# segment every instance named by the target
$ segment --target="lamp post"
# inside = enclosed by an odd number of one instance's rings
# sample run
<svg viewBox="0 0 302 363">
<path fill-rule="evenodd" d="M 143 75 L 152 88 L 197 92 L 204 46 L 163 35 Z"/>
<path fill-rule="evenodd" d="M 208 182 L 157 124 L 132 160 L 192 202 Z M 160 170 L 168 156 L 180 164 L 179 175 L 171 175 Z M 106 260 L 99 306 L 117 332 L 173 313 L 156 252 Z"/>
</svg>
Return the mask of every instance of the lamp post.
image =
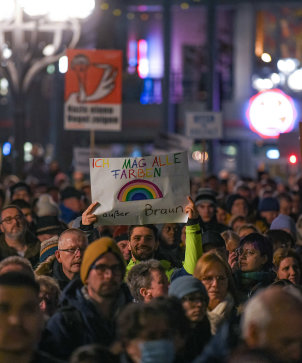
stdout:
<svg viewBox="0 0 302 363">
<path fill-rule="evenodd" d="M 14 120 L 13 135 L 14 139 L 13 150 L 13 172 L 18 175 L 22 174 L 24 162 L 24 152 L 23 148 L 25 132 L 26 97 L 34 76 L 49 64 L 57 61 L 64 53 L 66 48 L 74 48 L 78 42 L 81 34 L 81 20 L 89 16 L 95 8 L 95 0 L 9 0 L 0 2 L 0 75 L 8 80 L 14 108 Z"/>
</svg>

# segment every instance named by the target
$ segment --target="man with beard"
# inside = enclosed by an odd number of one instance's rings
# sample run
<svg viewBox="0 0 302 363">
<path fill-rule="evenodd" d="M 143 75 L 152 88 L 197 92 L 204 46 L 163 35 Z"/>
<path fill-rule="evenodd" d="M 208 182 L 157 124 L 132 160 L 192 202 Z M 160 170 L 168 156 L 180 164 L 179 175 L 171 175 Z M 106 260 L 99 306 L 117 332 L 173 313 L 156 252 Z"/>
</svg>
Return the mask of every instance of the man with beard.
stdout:
<svg viewBox="0 0 302 363">
<path fill-rule="evenodd" d="M 41 263 L 35 272 L 38 275 L 44 275 L 52 277 L 58 281 L 59 285 L 62 290 L 66 287 L 69 282 L 79 275 L 83 255 L 88 243 L 87 238 L 85 233 L 78 229 L 72 228 L 66 230 L 60 235 L 58 243 L 58 248 L 55 252 L 55 255 L 49 257 L 46 261 Z"/>
<path fill-rule="evenodd" d="M 171 279 L 171 277 L 175 270 L 169 261 L 164 259 L 158 258 L 158 246 L 159 248 L 158 232 L 156 226 L 150 224 L 148 225 L 133 225 L 129 227 L 129 238 L 128 247 L 131 252 L 131 258 L 126 269 L 128 273 L 132 268 L 134 266 L 142 261 L 146 261 L 152 258 L 159 259 L 161 264 L 163 267 L 169 280 Z M 193 274 L 196 263 L 202 252 L 201 236 L 200 227 L 198 223 L 198 213 L 194 203 L 190 197 L 188 197 L 188 203 L 184 210 L 188 215 L 188 220 L 186 228 L 186 250 L 181 274 Z"/>
<path fill-rule="evenodd" d="M 34 268 L 38 262 L 40 251 L 40 245 L 39 241 L 28 229 L 26 221 L 21 209 L 14 205 L 9 205 L 2 209 L 0 217 L 0 228 L 2 233 L 0 236 L 0 260 L 10 256 L 18 255 L 27 258 L 31 263 Z"/>
<path fill-rule="evenodd" d="M 43 351 L 50 352 L 60 358 L 67 359 L 74 350 L 82 345 L 97 343 L 108 347 L 113 341 L 115 334 L 115 320 L 119 312 L 132 298 L 126 284 L 123 281 L 125 273 L 125 263 L 122 255 L 114 240 L 108 237 L 104 237 L 89 244 L 84 254 L 81 266 L 80 273 L 81 280 L 77 279 L 73 280 L 66 288 L 61 299 L 61 308 L 48 320 L 41 342 L 40 347 Z"/>
</svg>

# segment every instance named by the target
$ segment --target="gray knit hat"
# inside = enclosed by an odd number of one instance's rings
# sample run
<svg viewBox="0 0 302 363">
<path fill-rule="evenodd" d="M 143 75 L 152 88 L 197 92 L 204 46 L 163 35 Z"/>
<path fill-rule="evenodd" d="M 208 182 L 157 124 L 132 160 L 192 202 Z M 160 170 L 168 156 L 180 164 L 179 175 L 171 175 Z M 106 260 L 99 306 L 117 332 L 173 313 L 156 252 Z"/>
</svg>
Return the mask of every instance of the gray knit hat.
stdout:
<svg viewBox="0 0 302 363">
<path fill-rule="evenodd" d="M 289 230 L 295 240 L 296 238 L 296 226 L 294 220 L 290 216 L 282 214 L 279 214 L 272 222 L 270 228 L 272 230 L 279 229 L 283 229 Z"/>
<path fill-rule="evenodd" d="M 57 216 L 60 214 L 60 210 L 57 204 L 49 194 L 41 194 L 38 199 L 35 206 L 36 214 L 38 217 L 53 216 Z"/>
<path fill-rule="evenodd" d="M 195 200 L 195 204 L 196 206 L 201 203 L 204 202 L 213 203 L 211 204 L 216 205 L 217 201 L 216 200 L 216 195 L 215 191 L 210 188 L 200 188 L 197 193 Z"/>
</svg>

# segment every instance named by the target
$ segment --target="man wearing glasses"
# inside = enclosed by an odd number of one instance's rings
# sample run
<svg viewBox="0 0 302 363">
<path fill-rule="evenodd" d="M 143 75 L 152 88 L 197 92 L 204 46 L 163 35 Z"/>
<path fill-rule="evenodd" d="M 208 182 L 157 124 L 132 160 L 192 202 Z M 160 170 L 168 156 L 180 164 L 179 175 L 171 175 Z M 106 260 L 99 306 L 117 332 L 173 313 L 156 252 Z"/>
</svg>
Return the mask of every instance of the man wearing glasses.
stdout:
<svg viewBox="0 0 302 363">
<path fill-rule="evenodd" d="M 0 228 L 2 233 L 0 236 L 0 260 L 10 256 L 18 255 L 27 258 L 35 268 L 39 260 L 40 248 L 39 240 L 29 230 L 24 216 L 21 210 L 17 206 L 9 205 L 2 209 L 0 217 Z"/>
<path fill-rule="evenodd" d="M 89 244 L 84 254 L 80 270 L 80 274 L 81 280 L 75 279 L 69 284 L 63 292 L 62 306 L 49 320 L 44 331 L 40 346 L 41 350 L 54 353 L 52 354 L 61 359 L 67 359 L 74 350 L 82 345 L 97 343 L 107 347 L 113 342 L 115 335 L 115 320 L 119 313 L 126 304 L 130 302 L 132 298 L 126 285 L 123 281 L 125 274 L 126 266 L 121 253 L 114 240 L 108 237 L 104 237 Z"/>
<path fill-rule="evenodd" d="M 78 229 L 72 228 L 66 230 L 60 235 L 58 243 L 58 248 L 55 252 L 55 255 L 49 258 L 38 267 L 35 271 L 37 275 L 45 275 L 50 276 L 57 280 L 62 291 L 66 287 L 69 282 L 79 275 L 80 271 L 80 266 L 82 261 L 83 255 L 88 243 L 85 233 Z"/>
</svg>

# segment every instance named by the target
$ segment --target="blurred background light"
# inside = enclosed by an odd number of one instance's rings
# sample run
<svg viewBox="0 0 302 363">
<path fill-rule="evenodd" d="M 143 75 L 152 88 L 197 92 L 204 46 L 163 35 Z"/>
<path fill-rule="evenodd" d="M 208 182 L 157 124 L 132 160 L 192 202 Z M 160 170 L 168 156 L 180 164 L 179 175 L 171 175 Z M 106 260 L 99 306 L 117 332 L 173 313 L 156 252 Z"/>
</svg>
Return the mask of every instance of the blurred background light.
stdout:
<svg viewBox="0 0 302 363">
<path fill-rule="evenodd" d="M 268 63 L 272 61 L 271 55 L 267 53 L 263 53 L 261 56 L 262 61 L 266 63 Z"/>
<path fill-rule="evenodd" d="M 295 154 L 291 154 L 288 159 L 291 164 L 296 164 L 297 162 L 297 156 Z"/>
<path fill-rule="evenodd" d="M 279 89 L 272 89 L 274 90 L 263 91 L 254 96 L 250 100 L 247 112 L 247 116 L 251 130 L 255 132 L 264 138 L 271 137 L 271 138 L 278 137 L 280 133 L 290 132 L 294 127 L 297 116 L 297 112 L 292 98 L 287 95 Z"/>
<path fill-rule="evenodd" d="M 299 64 L 299 62 L 297 59 L 291 58 L 285 58 L 287 59 L 282 59 L 278 60 L 277 65 L 278 70 L 286 74 L 289 74 L 296 70 Z"/>
<path fill-rule="evenodd" d="M 192 153 L 192 156 L 193 160 L 198 161 L 200 163 L 206 162 L 208 160 L 208 156 L 209 157 L 207 152 L 205 151 L 202 152 L 198 150 Z"/>
<path fill-rule="evenodd" d="M 259 77 L 255 77 L 252 82 L 253 88 L 259 91 L 271 89 L 274 87 L 274 84 L 272 80 L 268 78 L 264 78 L 264 79 Z"/>
<path fill-rule="evenodd" d="M 1 1 L 0 4 L 0 21 L 6 20 L 10 20 L 14 17 L 15 9 L 15 2 L 13 1 Z"/>
<path fill-rule="evenodd" d="M 301 91 L 302 89 L 302 69 L 300 68 L 289 75 L 288 80 L 288 85 L 291 90 L 296 91 Z"/>
<path fill-rule="evenodd" d="M 68 57 L 66 56 L 62 56 L 59 60 L 59 72 L 64 74 L 65 73 L 68 71 Z"/>
<path fill-rule="evenodd" d="M 281 81 L 281 78 L 279 74 L 277 73 L 272 73 L 270 77 L 270 78 L 274 85 L 278 85 Z"/>
<path fill-rule="evenodd" d="M 11 152 L 11 143 L 9 142 L 5 142 L 3 145 L 2 152 L 4 156 L 6 156 L 10 154 Z"/>
<path fill-rule="evenodd" d="M 267 149 L 266 155 L 268 159 L 276 160 L 280 158 L 280 153 L 278 149 L 269 149 L 268 151 Z"/>
</svg>

